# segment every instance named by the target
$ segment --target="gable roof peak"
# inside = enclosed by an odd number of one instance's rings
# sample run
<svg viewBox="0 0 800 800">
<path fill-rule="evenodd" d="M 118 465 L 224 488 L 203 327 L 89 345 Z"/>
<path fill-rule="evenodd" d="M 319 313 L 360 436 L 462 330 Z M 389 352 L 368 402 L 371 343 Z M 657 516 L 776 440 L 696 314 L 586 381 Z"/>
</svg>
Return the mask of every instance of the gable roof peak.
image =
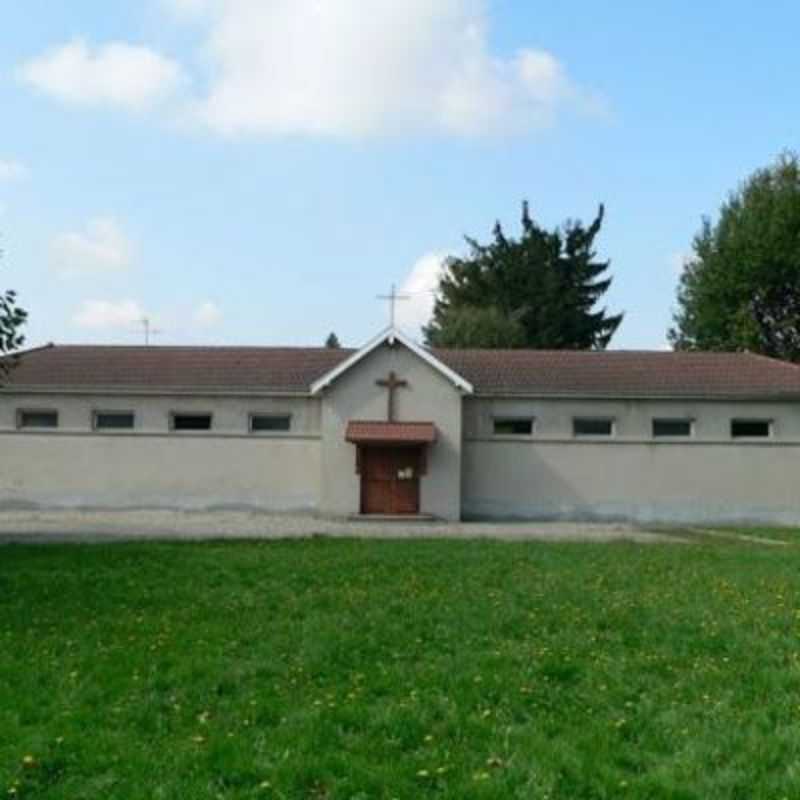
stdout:
<svg viewBox="0 0 800 800">
<path fill-rule="evenodd" d="M 395 326 L 389 326 L 381 331 L 361 348 L 316 380 L 310 387 L 311 394 L 315 395 L 327 388 L 343 374 L 383 344 L 393 346 L 398 342 L 404 346 L 438 372 L 452 382 L 455 387 L 466 394 L 473 394 L 474 386 L 461 375 L 438 358 L 430 351 L 424 348 Z"/>
</svg>

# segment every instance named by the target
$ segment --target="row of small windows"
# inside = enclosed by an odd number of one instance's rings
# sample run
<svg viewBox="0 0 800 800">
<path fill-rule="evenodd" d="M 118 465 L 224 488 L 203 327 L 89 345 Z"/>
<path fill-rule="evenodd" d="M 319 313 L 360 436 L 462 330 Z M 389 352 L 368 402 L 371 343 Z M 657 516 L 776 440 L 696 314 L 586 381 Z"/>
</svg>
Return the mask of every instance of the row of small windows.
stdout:
<svg viewBox="0 0 800 800">
<path fill-rule="evenodd" d="M 92 429 L 100 431 L 129 431 L 135 429 L 135 413 L 131 411 L 93 411 L 92 416 Z M 616 431 L 614 418 L 592 417 L 576 417 L 572 419 L 573 437 L 612 437 Z M 685 438 L 693 435 L 694 421 L 690 419 L 669 418 L 653 418 L 651 432 L 653 438 Z M 169 428 L 173 431 L 209 431 L 213 429 L 213 417 L 212 413 L 171 412 L 169 416 Z M 59 427 L 59 415 L 57 410 L 28 410 L 22 409 L 17 411 L 17 427 L 21 429 L 55 429 Z M 730 424 L 730 434 L 732 438 L 766 438 L 772 435 L 772 420 L 748 419 L 731 419 Z M 253 413 L 249 415 L 249 431 L 253 433 L 286 432 L 291 430 L 291 415 Z M 533 436 L 535 420 L 531 417 L 498 417 L 493 419 L 493 433 L 498 436 Z"/>
<path fill-rule="evenodd" d="M 573 437 L 612 437 L 615 432 L 615 422 L 614 418 L 592 417 L 575 417 L 572 421 Z M 673 418 L 654 418 L 652 421 L 651 434 L 653 438 L 684 438 L 693 436 L 694 423 L 693 419 Z M 730 438 L 766 438 L 772 435 L 772 420 L 750 419 L 731 419 L 730 424 Z M 498 417 L 493 420 L 493 433 L 498 436 L 531 436 L 534 432 L 534 418 L 510 417 Z"/>
<path fill-rule="evenodd" d="M 130 411 L 93 411 L 92 416 L 92 429 L 99 431 L 127 431 L 134 430 L 136 426 L 135 412 Z M 173 431 L 209 431 L 213 429 L 213 417 L 212 413 L 171 412 L 169 416 L 169 428 Z M 28 410 L 22 409 L 17 411 L 17 427 L 21 429 L 55 429 L 59 427 L 59 413 L 55 410 Z M 253 433 L 266 432 L 286 432 L 291 430 L 291 415 L 282 415 L 253 413 L 249 415 L 249 431 Z"/>
</svg>

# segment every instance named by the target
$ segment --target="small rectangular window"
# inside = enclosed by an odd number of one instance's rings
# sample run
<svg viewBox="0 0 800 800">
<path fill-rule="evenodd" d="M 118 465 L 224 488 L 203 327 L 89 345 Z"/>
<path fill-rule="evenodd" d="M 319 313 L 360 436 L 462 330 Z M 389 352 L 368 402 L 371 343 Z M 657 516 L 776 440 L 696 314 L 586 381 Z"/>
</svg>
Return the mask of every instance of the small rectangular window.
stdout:
<svg viewBox="0 0 800 800">
<path fill-rule="evenodd" d="M 573 432 L 574 436 L 609 436 L 613 435 L 614 421 L 609 418 L 573 418 Z"/>
<path fill-rule="evenodd" d="M 250 432 L 282 432 L 289 431 L 291 427 L 291 415 L 250 414 Z"/>
<path fill-rule="evenodd" d="M 20 410 L 18 413 L 18 427 L 25 429 L 52 429 L 58 427 L 58 412 L 47 410 Z"/>
<path fill-rule="evenodd" d="M 173 413 L 171 419 L 171 429 L 177 431 L 206 431 L 211 429 L 212 425 L 212 415 L 209 413 Z"/>
<path fill-rule="evenodd" d="M 133 412 L 113 411 L 105 412 L 95 411 L 93 419 L 93 426 L 95 430 L 132 430 L 135 426 L 135 416 Z"/>
<path fill-rule="evenodd" d="M 528 436 L 533 433 L 534 420 L 531 418 L 495 418 L 493 422 L 493 431 L 495 435 Z"/>
<path fill-rule="evenodd" d="M 652 434 L 654 438 L 669 437 L 688 437 L 692 435 L 692 430 L 693 424 L 691 419 L 652 419 Z"/>
<path fill-rule="evenodd" d="M 771 421 L 767 420 L 737 420 L 735 419 L 731 421 L 731 434 L 732 438 L 762 438 L 771 436 Z"/>
</svg>

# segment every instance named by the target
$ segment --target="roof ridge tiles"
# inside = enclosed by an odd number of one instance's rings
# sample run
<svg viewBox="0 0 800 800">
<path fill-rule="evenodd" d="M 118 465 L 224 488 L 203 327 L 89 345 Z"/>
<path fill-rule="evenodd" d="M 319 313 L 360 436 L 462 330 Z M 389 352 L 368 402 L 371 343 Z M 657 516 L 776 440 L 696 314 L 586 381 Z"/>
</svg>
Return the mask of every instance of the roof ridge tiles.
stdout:
<svg viewBox="0 0 800 800">
<path fill-rule="evenodd" d="M 201 351 L 245 350 L 258 351 L 278 351 L 338 352 L 343 353 L 352 352 L 352 348 L 328 348 L 324 346 L 286 345 L 181 345 L 153 344 L 149 345 L 139 344 L 96 344 L 74 343 L 50 343 L 43 346 L 22 351 L 18 351 L 19 356 L 47 348 L 60 349 L 105 350 L 129 350 L 162 352 L 168 350 Z"/>
<path fill-rule="evenodd" d="M 767 362 L 773 365 L 778 365 L 796 370 L 800 370 L 800 364 L 791 361 L 778 358 L 774 356 L 770 356 L 765 354 L 748 351 L 740 351 L 745 355 L 758 360 Z"/>
</svg>

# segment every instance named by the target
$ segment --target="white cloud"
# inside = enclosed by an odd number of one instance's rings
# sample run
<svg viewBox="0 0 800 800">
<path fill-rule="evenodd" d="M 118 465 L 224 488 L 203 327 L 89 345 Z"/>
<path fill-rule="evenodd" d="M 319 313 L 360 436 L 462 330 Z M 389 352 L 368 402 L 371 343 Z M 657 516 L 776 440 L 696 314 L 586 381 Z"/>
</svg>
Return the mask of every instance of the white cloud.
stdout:
<svg viewBox="0 0 800 800">
<path fill-rule="evenodd" d="M 207 301 L 198 306 L 194 311 L 192 315 L 192 321 L 197 325 L 203 327 L 212 327 L 218 324 L 222 319 L 222 312 L 216 304 L 210 301 Z"/>
<path fill-rule="evenodd" d="M 400 288 L 399 293 L 408 295 L 408 299 L 398 301 L 396 309 L 396 322 L 399 327 L 417 336 L 423 326 L 429 322 L 435 302 L 435 293 L 444 270 L 446 256 L 442 253 L 432 252 L 424 255 L 416 261 Z"/>
<path fill-rule="evenodd" d="M 370 0 L 368 6 L 361 0 L 163 0 L 178 11 L 206 11 L 198 16 L 207 31 L 206 49 L 212 69 L 208 95 L 196 103 L 193 114 L 222 133 L 303 134 L 362 136 L 418 131 L 473 135 L 529 129 L 552 125 L 561 109 L 597 111 L 597 101 L 571 81 L 561 63 L 549 51 L 527 48 L 506 59 L 491 52 L 488 39 L 488 19 L 484 0 Z"/>
<path fill-rule="evenodd" d="M 129 267 L 132 260 L 133 246 L 122 230 L 118 222 L 111 218 L 102 217 L 90 220 L 84 232 L 65 232 L 55 237 L 50 248 L 51 263 L 56 270 L 67 275 L 79 273 L 119 271 Z"/>
<path fill-rule="evenodd" d="M 83 40 L 77 39 L 63 45 L 53 48 L 42 55 L 22 65 L 17 73 L 20 80 L 68 104 L 77 105 L 109 105 L 138 111 L 146 109 L 165 99 L 175 92 L 183 80 L 183 71 L 178 63 L 147 48 L 122 42 L 113 42 L 91 49 Z"/>
<path fill-rule="evenodd" d="M 162 341 L 167 338 L 180 341 L 192 341 L 194 336 L 201 329 L 206 331 L 216 326 L 222 321 L 223 315 L 218 306 L 212 301 L 206 301 L 193 308 L 182 307 L 162 308 L 156 312 L 142 307 L 139 302 L 132 299 L 109 300 L 101 299 L 88 299 L 83 302 L 70 319 L 74 325 L 82 329 L 101 331 L 117 331 L 127 334 L 133 341 L 144 341 L 145 330 L 143 321 L 146 317 L 150 324 L 151 343 Z"/>
<path fill-rule="evenodd" d="M 145 315 L 139 304 L 132 300 L 111 301 L 101 300 L 86 300 L 72 319 L 74 325 L 82 328 L 97 329 L 109 329 L 128 328 L 141 321 Z"/>
<path fill-rule="evenodd" d="M 28 174 L 27 168 L 19 162 L 14 160 L 4 160 L 0 159 L 0 182 L 18 180 L 25 178 Z"/>
</svg>

